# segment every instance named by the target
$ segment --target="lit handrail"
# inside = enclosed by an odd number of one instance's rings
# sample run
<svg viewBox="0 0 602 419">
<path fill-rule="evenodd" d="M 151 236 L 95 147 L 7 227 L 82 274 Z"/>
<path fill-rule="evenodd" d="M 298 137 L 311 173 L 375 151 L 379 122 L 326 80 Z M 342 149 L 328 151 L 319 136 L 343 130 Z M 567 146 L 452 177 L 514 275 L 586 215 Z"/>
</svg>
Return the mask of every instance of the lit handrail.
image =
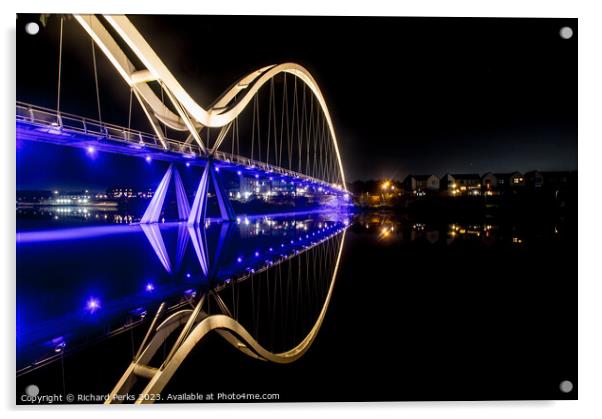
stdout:
<svg viewBox="0 0 602 419">
<path fill-rule="evenodd" d="M 88 135 L 97 136 L 117 141 L 123 141 L 136 144 L 143 144 L 154 148 L 161 149 L 160 143 L 156 135 L 138 130 L 125 128 L 117 125 L 99 121 L 64 112 L 60 112 L 50 109 L 17 101 L 16 104 L 16 120 L 28 122 L 35 125 L 51 128 L 56 127 L 68 131 L 72 131 Z M 182 152 L 182 143 L 176 140 L 165 138 L 169 151 Z M 188 145 L 186 148 L 198 154 L 198 149 Z"/>
<path fill-rule="evenodd" d="M 17 101 L 16 106 L 16 120 L 27 122 L 34 125 L 51 129 L 59 129 L 69 132 L 82 133 L 86 135 L 96 136 L 114 141 L 147 146 L 164 152 L 164 150 L 157 136 L 151 133 L 136 130 L 64 112 L 58 112 L 52 109 Z M 343 193 L 344 191 L 343 185 L 336 185 L 295 171 L 245 157 L 218 150 L 214 152 L 213 157 L 224 162 L 240 165 L 250 168 L 256 168 L 267 172 L 324 185 L 324 186 Z M 164 141 L 168 146 L 168 151 L 182 154 L 186 156 L 200 156 L 199 148 L 190 144 L 185 145 L 179 141 L 165 137 Z"/>
</svg>

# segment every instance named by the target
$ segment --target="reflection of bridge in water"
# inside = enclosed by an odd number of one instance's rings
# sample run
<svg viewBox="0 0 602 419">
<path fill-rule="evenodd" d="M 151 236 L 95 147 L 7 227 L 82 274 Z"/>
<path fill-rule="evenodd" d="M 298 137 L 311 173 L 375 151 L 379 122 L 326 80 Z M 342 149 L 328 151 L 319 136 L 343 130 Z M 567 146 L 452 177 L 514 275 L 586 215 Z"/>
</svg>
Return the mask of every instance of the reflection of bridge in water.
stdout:
<svg viewBox="0 0 602 419">
<path fill-rule="evenodd" d="M 185 357 L 205 334 L 213 330 L 246 355 L 261 360 L 282 363 L 295 361 L 308 349 L 317 335 L 331 297 L 348 222 L 346 214 L 326 213 L 291 216 L 242 217 L 239 222 L 209 222 L 201 226 L 191 226 L 184 222 L 131 225 L 114 225 L 45 230 L 31 230 L 18 233 L 17 241 L 20 258 L 38 259 L 38 268 L 29 268 L 37 273 L 48 269 L 48 262 L 40 254 L 51 260 L 66 252 L 86 266 L 109 257 L 117 261 L 116 270 L 126 261 L 134 266 L 144 264 L 152 271 L 164 271 L 163 279 L 144 280 L 142 295 L 129 291 L 121 297 L 88 299 L 82 311 L 24 323 L 19 331 L 18 358 L 30 357 L 32 363 L 21 374 L 62 357 L 64 352 L 89 345 L 89 338 L 110 336 L 127 331 L 149 320 L 148 312 L 156 315 L 135 358 L 115 390 L 115 394 L 127 393 L 138 380 L 149 380 L 145 389 L 152 393 L 160 390 L 169 380 Z M 71 270 L 58 273 L 61 278 L 72 278 L 72 288 L 88 274 Z M 144 236 L 147 244 L 137 241 L 144 252 L 138 255 L 132 251 L 132 238 Z M 173 345 L 169 355 L 162 358 L 154 352 L 165 344 Z M 64 307 L 72 305 L 70 292 L 61 292 Z M 44 288 L 36 289 L 35 296 L 44 300 Z M 91 245 L 104 250 L 93 252 L 88 249 Z M 114 281 L 107 278 L 107 286 L 115 287 Z M 106 329 L 108 324 L 117 325 L 112 330 Z M 155 258 L 148 258 L 149 250 Z"/>
<path fill-rule="evenodd" d="M 139 379 L 144 382 L 139 403 L 153 402 L 152 395 L 160 393 L 195 346 L 210 332 L 214 331 L 242 353 L 259 360 L 280 363 L 294 362 L 307 351 L 318 334 L 331 298 L 345 237 L 346 221 L 318 223 L 317 228 L 308 228 L 305 222 L 290 221 L 292 229 L 300 232 L 293 236 L 286 234 L 269 235 L 262 248 L 223 263 L 222 253 L 234 231 L 232 223 L 220 223 L 215 248 L 211 255 L 204 226 L 194 227 L 178 224 L 176 265 L 191 240 L 201 270 L 211 284 L 206 291 L 191 296 L 191 307 L 175 311 L 161 320 L 166 304 L 161 305 L 130 365 L 111 393 L 110 402 L 121 402 Z M 141 225 L 160 262 L 168 272 L 172 268 L 158 225 Z M 158 351 L 166 341 L 173 342 L 167 356 L 156 356 Z M 274 228 L 278 223 L 268 218 L 262 221 Z M 169 337 L 179 331 L 175 341 Z"/>
<path fill-rule="evenodd" d="M 196 344 L 213 330 L 242 353 L 260 360 L 281 363 L 294 362 L 308 350 L 320 329 L 332 294 L 344 240 L 346 224 L 340 219 L 305 222 L 299 219 L 338 210 L 348 199 L 342 162 L 332 120 L 325 100 L 315 79 L 303 66 L 291 63 L 266 66 L 240 78 L 207 109 L 198 105 L 170 72 L 152 48 L 125 16 L 76 15 L 75 19 L 91 38 L 98 117 L 93 118 L 67 113 L 61 107 L 61 70 L 63 49 L 63 18 L 60 27 L 57 108 L 49 109 L 26 103 L 17 102 L 17 139 L 82 148 L 89 156 L 101 152 L 117 153 L 151 161 L 165 161 L 169 163 L 138 226 L 125 227 L 142 230 L 163 270 L 170 277 L 182 276 L 181 268 L 189 247 L 193 247 L 199 273 L 195 277 L 202 285 L 185 292 L 185 301 L 174 304 L 165 300 L 159 307 L 133 360 L 112 392 L 113 402 L 136 386 L 146 395 L 160 392 Z M 254 218 L 236 214 L 222 181 L 227 174 L 249 185 L 249 194 L 268 201 L 305 199 L 317 204 L 304 215 L 296 210 L 279 221 L 277 215 Z M 126 83 L 129 97 L 128 124 L 116 125 L 102 120 L 95 48 L 100 49 L 110 65 Z M 122 233 L 101 226 L 61 231 L 30 231 L 19 234 L 17 244 L 26 247 L 59 240 L 83 240 L 91 234 L 110 235 Z M 268 224 L 261 235 L 261 246 L 245 250 L 245 239 L 239 236 L 251 221 Z M 183 165 L 200 167 L 202 171 L 191 203 L 179 172 Z M 173 184 L 178 217 L 166 223 L 166 197 Z M 131 128 L 137 111 L 153 133 Z M 163 235 L 176 229 L 175 247 L 171 251 Z M 208 213 L 209 199 L 216 201 L 218 214 L 212 217 Z M 167 343 L 171 348 L 163 358 L 157 350 Z M 66 344 L 62 340 L 55 348 L 62 354 Z M 93 300 L 92 312 L 100 309 L 100 302 Z M 146 291 L 154 291 L 156 285 L 148 283 Z M 153 402 L 143 396 L 138 402 Z"/>
</svg>

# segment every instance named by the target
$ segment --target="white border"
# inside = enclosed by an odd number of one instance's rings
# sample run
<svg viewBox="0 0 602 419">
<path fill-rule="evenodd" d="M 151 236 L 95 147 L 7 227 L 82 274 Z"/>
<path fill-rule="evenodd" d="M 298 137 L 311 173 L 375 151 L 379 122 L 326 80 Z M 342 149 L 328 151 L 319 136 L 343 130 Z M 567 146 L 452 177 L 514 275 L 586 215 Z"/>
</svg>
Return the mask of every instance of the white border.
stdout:
<svg viewBox="0 0 602 419">
<path fill-rule="evenodd" d="M 397 2 L 380 0 L 360 1 L 343 1 L 307 0 L 294 2 L 258 0 L 238 1 L 135 1 L 113 0 L 93 1 L 71 0 L 21 1 L 6 0 L 1 3 L 3 32 L 3 64 L 0 68 L 3 97 L 0 101 L 3 132 L 0 169 L 2 186 L 0 264 L 5 271 L 2 280 L 4 285 L 1 357 L 3 369 L 0 387 L 3 415 L 29 415 L 35 412 L 45 417 L 78 418 L 82 416 L 100 417 L 106 413 L 102 406 L 65 408 L 56 406 L 37 410 L 14 407 L 14 333 L 15 223 L 14 219 L 15 165 L 14 129 L 15 71 L 15 12 L 78 12 L 180 14 L 270 14 L 444 16 L 551 17 L 579 17 L 578 39 L 579 43 L 579 288 L 579 401 L 545 402 L 469 402 L 401 403 L 301 404 L 253 405 L 174 405 L 135 409 L 124 407 L 110 410 L 112 415 L 144 414 L 146 418 L 164 417 L 168 411 L 174 410 L 181 414 L 212 415 L 252 418 L 279 417 L 286 415 L 287 419 L 319 415 L 358 418 L 374 414 L 384 417 L 508 418 L 561 418 L 602 417 L 601 396 L 602 312 L 602 276 L 596 262 L 600 259 L 600 214 L 602 193 L 599 186 L 602 175 L 600 171 L 602 108 L 602 23 L 599 2 L 571 0 L 530 1 L 526 0 L 486 1 L 454 0 Z"/>
</svg>

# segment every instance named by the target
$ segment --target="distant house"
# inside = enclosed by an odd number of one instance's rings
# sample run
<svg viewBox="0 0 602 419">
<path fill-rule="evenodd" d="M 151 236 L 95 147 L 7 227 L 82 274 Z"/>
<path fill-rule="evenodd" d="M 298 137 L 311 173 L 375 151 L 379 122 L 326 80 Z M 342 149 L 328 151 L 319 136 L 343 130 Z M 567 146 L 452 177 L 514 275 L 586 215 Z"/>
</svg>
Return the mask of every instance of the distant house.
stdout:
<svg viewBox="0 0 602 419">
<path fill-rule="evenodd" d="M 543 187 L 544 185 L 544 177 L 542 173 L 538 171 L 529 171 L 531 172 L 526 172 L 524 176 L 526 185 L 532 188 L 538 189 Z"/>
<path fill-rule="evenodd" d="M 403 184 L 404 190 L 408 193 L 416 195 L 423 195 L 429 192 L 434 192 L 440 190 L 440 180 L 438 176 L 432 175 L 409 175 L 404 179 Z"/>
<path fill-rule="evenodd" d="M 511 173 L 495 173 L 494 176 L 496 177 L 498 190 L 502 191 L 505 190 L 510 190 L 517 187 L 524 186 L 525 184 L 525 178 L 520 172 L 516 171 Z"/>
<path fill-rule="evenodd" d="M 482 188 L 482 193 L 487 196 L 490 196 L 499 194 L 498 181 L 497 177 L 494 173 L 488 172 L 482 176 L 481 180 Z"/>
<path fill-rule="evenodd" d="M 541 172 L 541 174 L 544 179 L 546 185 L 554 188 L 559 188 L 561 189 L 567 186 L 571 180 L 573 173 L 566 171 L 548 171 L 544 172 Z"/>
<path fill-rule="evenodd" d="M 571 190 L 576 192 L 577 186 L 577 171 L 547 171 L 541 173 L 544 179 L 544 185 L 546 190 L 554 194 L 555 199 L 561 203 L 561 207 L 565 205 L 568 198 L 568 194 Z"/>
<path fill-rule="evenodd" d="M 509 179 L 509 183 L 511 187 L 524 186 L 525 184 L 525 179 L 523 175 L 519 172 L 514 172 L 510 174 Z"/>
<path fill-rule="evenodd" d="M 111 198 L 117 198 L 124 199 L 131 198 L 136 196 L 134 189 L 131 187 L 116 186 L 111 188 L 107 189 L 107 195 Z"/>
<path fill-rule="evenodd" d="M 481 176 L 478 174 L 447 174 L 440 180 L 440 190 L 444 193 L 450 196 L 477 195 L 481 195 Z"/>
</svg>

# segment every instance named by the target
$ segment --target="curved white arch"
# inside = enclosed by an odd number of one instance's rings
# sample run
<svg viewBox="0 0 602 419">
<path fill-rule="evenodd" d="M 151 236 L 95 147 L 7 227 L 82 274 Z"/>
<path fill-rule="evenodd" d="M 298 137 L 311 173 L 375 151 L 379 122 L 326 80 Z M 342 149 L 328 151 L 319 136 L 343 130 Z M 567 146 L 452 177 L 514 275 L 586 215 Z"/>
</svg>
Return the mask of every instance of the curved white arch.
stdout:
<svg viewBox="0 0 602 419">
<path fill-rule="evenodd" d="M 274 77 L 281 73 L 288 73 L 295 76 L 305 83 L 310 89 L 318 101 L 325 117 L 332 140 L 343 185 L 346 190 L 346 183 L 343 166 L 333 122 L 327 105 L 324 97 L 316 81 L 309 71 L 304 67 L 295 63 L 289 62 L 265 67 L 250 74 L 240 79 L 238 83 L 223 95 L 211 109 L 209 114 L 211 126 L 221 127 L 226 125 L 240 115 L 262 86 L 269 82 Z M 233 106 L 228 107 L 229 102 L 245 88 L 246 91 Z M 240 85 L 248 85 L 249 87 L 241 88 Z"/>
<path fill-rule="evenodd" d="M 334 125 L 325 99 L 317 82 L 306 68 L 296 63 L 285 63 L 263 67 L 243 77 L 219 98 L 214 105 L 207 109 L 199 105 L 182 86 L 144 38 L 125 15 L 103 15 L 106 20 L 146 68 L 142 70 L 137 70 L 100 21 L 93 15 L 75 15 L 76 19 L 98 45 L 127 83 L 137 91 L 154 113 L 154 117 L 177 129 L 188 129 L 204 152 L 206 147 L 198 135 L 197 128 L 202 127 L 218 128 L 225 127 L 240 115 L 262 86 L 280 73 L 288 73 L 294 75 L 308 86 L 318 101 L 326 120 L 336 156 L 342 183 L 342 188 L 346 191 L 346 181 Z M 146 83 L 157 80 L 165 90 L 180 115 L 175 114 L 164 105 Z M 231 105 L 232 98 L 246 91 L 238 101 Z"/>
</svg>

